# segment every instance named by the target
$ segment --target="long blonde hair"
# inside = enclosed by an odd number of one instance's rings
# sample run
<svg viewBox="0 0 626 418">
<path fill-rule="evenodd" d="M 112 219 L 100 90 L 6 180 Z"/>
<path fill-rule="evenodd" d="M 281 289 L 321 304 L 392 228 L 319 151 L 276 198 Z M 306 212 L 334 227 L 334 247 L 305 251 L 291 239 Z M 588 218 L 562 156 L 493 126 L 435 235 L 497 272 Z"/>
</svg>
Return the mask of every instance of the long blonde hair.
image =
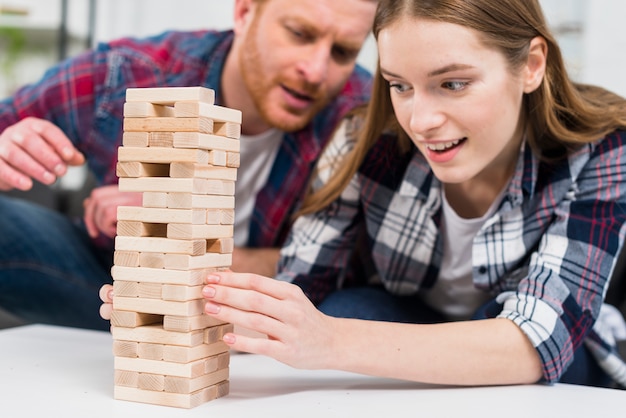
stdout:
<svg viewBox="0 0 626 418">
<path fill-rule="evenodd" d="M 380 0 L 374 21 L 373 30 L 375 38 L 385 28 L 404 16 L 450 23 L 466 27 L 479 32 L 485 45 L 500 51 L 506 58 L 512 71 L 521 68 L 527 60 L 530 41 L 537 36 L 544 38 L 548 46 L 546 69 L 543 81 L 539 88 L 524 96 L 524 110 L 527 123 L 527 138 L 529 146 L 540 158 L 549 159 L 564 157 L 568 150 L 578 145 L 595 141 L 615 130 L 626 127 L 626 100 L 602 88 L 573 82 L 568 76 L 559 46 L 550 31 L 538 0 Z M 369 150 L 385 130 L 396 133 L 400 151 L 411 149 L 410 139 L 400 127 L 393 112 L 388 85 L 377 69 L 374 79 L 371 101 L 366 109 L 356 109 L 355 113 L 364 120 L 354 148 L 344 159 L 331 180 L 318 190 L 308 193 L 297 215 L 315 212 L 325 207 L 337 198 L 357 171 Z"/>
</svg>

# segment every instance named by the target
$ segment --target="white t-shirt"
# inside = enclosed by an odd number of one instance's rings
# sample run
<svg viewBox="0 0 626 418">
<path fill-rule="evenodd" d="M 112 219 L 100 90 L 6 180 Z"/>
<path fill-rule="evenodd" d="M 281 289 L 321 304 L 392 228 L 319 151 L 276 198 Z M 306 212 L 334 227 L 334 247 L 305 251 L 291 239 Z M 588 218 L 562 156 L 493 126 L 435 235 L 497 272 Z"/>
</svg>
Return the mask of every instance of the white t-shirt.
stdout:
<svg viewBox="0 0 626 418">
<path fill-rule="evenodd" d="M 487 219 L 494 214 L 503 196 L 503 193 L 496 199 L 489 209 L 482 217 L 469 219 L 460 217 L 449 204 L 445 196 L 445 192 L 442 192 L 442 206 L 443 212 L 441 230 L 443 241 L 443 256 L 439 276 L 433 287 L 423 294 L 423 301 L 428 305 L 453 320 L 469 319 L 480 306 L 488 301 L 492 296 L 474 287 L 472 275 L 472 246 L 474 238 Z"/>
<path fill-rule="evenodd" d="M 237 180 L 235 184 L 235 211 L 234 242 L 235 246 L 246 246 L 248 239 L 250 222 L 257 194 L 266 183 L 268 179 L 284 133 L 276 129 L 272 129 L 261 134 L 253 136 L 241 135 L 240 140 L 240 165 Z"/>
</svg>

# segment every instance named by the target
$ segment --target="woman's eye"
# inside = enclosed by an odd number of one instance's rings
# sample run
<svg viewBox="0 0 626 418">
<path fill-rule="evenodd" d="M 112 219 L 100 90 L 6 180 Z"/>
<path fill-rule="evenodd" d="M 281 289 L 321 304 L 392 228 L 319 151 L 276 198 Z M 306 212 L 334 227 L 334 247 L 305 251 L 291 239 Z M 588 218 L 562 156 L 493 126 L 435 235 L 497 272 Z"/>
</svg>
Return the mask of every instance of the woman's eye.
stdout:
<svg viewBox="0 0 626 418">
<path fill-rule="evenodd" d="M 404 84 L 398 83 L 394 83 L 390 82 L 389 84 L 389 88 L 398 92 L 403 92 L 407 90 L 409 88 Z"/>
<path fill-rule="evenodd" d="M 442 87 L 443 87 L 449 90 L 454 91 L 460 91 L 466 88 L 469 84 L 469 82 L 461 81 L 450 81 L 442 83 Z"/>
</svg>

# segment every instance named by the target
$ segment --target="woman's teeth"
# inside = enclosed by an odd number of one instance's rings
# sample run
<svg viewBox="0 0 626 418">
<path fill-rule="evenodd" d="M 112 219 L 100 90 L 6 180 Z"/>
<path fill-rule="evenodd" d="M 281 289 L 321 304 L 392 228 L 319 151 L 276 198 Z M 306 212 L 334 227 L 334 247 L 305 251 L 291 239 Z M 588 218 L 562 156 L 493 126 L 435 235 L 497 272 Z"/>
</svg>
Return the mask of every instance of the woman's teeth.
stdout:
<svg viewBox="0 0 626 418">
<path fill-rule="evenodd" d="M 427 148 L 433 151 L 442 151 L 453 147 L 457 145 L 462 141 L 460 140 L 454 140 L 456 141 L 444 142 L 437 143 L 431 144 L 426 144 Z"/>
</svg>

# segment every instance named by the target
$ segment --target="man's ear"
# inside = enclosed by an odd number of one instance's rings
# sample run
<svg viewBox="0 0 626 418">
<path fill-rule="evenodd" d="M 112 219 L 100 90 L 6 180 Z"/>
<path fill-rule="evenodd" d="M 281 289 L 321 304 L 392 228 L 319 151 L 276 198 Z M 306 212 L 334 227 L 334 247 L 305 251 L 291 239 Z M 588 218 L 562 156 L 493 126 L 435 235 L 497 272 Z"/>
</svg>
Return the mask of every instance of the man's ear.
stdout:
<svg viewBox="0 0 626 418">
<path fill-rule="evenodd" d="M 240 34 L 245 31 L 245 30 L 252 18 L 257 6 L 257 2 L 254 0 L 235 0 L 234 13 L 234 25 L 233 27 L 235 34 Z"/>
<path fill-rule="evenodd" d="M 524 93 L 530 93 L 538 88 L 543 80 L 545 72 L 548 52 L 548 45 L 544 38 L 537 36 L 531 40 L 529 50 L 527 61 L 523 72 L 524 80 Z"/>
</svg>

